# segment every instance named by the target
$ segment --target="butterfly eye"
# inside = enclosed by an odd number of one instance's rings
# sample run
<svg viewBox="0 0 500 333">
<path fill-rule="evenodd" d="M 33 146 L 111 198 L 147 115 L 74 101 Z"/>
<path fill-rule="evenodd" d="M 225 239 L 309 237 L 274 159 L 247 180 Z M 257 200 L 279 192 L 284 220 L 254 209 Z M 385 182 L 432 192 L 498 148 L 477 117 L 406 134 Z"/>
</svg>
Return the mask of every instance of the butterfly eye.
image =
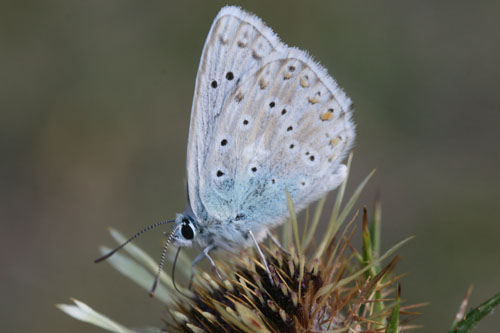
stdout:
<svg viewBox="0 0 500 333">
<path fill-rule="evenodd" d="M 187 223 L 183 223 L 182 227 L 181 228 L 181 233 L 183 237 L 187 240 L 192 240 L 194 237 L 194 231 L 188 221 Z"/>
</svg>

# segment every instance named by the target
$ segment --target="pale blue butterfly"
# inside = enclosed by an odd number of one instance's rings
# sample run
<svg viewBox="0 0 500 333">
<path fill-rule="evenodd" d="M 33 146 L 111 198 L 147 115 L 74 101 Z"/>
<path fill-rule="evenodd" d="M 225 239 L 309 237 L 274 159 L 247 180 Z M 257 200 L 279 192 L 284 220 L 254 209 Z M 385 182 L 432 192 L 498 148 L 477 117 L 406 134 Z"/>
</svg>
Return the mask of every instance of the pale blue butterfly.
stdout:
<svg viewBox="0 0 500 333">
<path fill-rule="evenodd" d="M 269 235 L 269 230 L 283 223 L 289 215 L 286 193 L 290 195 L 295 209 L 299 211 L 338 186 L 347 176 L 347 167 L 341 163 L 352 146 L 355 136 L 355 128 L 352 118 L 352 103 L 324 68 L 315 62 L 303 51 L 285 45 L 259 18 L 236 7 L 229 6 L 222 9 L 214 20 L 203 49 L 197 76 L 192 110 L 187 151 L 187 177 L 188 199 L 187 209 L 175 219 L 154 224 L 141 231 L 112 252 L 96 261 L 105 259 L 145 231 L 162 224 L 174 222 L 175 226 L 167 241 L 162 254 L 160 270 L 164 260 L 167 247 L 172 239 L 178 247 L 198 245 L 204 250 L 194 261 L 193 265 L 206 256 L 215 267 L 209 252 L 219 248 L 232 251 L 255 245 L 266 267 L 266 261 L 257 243 Z"/>
</svg>

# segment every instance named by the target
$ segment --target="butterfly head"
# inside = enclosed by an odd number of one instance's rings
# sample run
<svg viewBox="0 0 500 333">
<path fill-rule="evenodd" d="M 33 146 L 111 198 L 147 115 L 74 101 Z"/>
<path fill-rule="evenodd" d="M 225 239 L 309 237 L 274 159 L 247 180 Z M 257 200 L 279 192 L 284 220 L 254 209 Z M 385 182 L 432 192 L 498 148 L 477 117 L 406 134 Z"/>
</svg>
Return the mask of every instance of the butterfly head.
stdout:
<svg viewBox="0 0 500 333">
<path fill-rule="evenodd" d="M 178 214 L 176 218 L 176 224 L 174 234 L 175 245 L 180 246 L 192 246 L 193 242 L 196 238 L 198 234 L 198 229 L 197 225 L 195 221 L 192 217 L 187 214 Z"/>
</svg>

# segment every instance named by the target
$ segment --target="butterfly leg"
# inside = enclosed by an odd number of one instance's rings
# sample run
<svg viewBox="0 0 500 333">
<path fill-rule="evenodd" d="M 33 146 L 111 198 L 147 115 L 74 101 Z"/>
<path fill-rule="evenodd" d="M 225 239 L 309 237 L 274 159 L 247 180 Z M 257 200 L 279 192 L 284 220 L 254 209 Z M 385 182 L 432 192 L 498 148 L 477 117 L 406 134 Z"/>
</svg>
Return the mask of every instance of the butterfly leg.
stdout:
<svg viewBox="0 0 500 333">
<path fill-rule="evenodd" d="M 205 257 L 209 260 L 210 263 L 218 278 L 222 281 L 223 281 L 222 277 L 220 274 L 214 261 L 209 254 L 209 252 L 215 249 L 215 245 L 208 245 L 203 251 L 203 252 L 198 255 L 193 261 L 191 265 L 191 271 L 189 285 L 188 289 L 191 289 L 193 281 L 194 275 L 194 266 L 199 262 Z"/>
<path fill-rule="evenodd" d="M 290 254 L 280 243 L 268 229 L 267 234 L 268 236 L 275 245 L 284 253 L 288 255 L 290 255 Z"/>
<path fill-rule="evenodd" d="M 223 281 L 223 279 L 218 270 L 214 260 L 213 260 L 209 254 L 210 251 L 214 249 L 215 249 L 215 245 L 208 245 L 203 251 L 204 256 L 208 259 L 211 265 L 213 270 L 216 274 L 220 281 Z"/>
<path fill-rule="evenodd" d="M 251 237 L 257 250 L 262 261 L 265 267 L 269 279 L 271 284 L 274 284 L 274 282 L 265 257 L 252 231 L 248 229 L 248 233 Z"/>
<path fill-rule="evenodd" d="M 194 269 L 195 265 L 205 257 L 205 253 L 202 252 L 195 258 L 191 264 L 191 270 L 189 282 L 188 289 L 191 290 L 192 285 L 194 277 Z"/>
</svg>

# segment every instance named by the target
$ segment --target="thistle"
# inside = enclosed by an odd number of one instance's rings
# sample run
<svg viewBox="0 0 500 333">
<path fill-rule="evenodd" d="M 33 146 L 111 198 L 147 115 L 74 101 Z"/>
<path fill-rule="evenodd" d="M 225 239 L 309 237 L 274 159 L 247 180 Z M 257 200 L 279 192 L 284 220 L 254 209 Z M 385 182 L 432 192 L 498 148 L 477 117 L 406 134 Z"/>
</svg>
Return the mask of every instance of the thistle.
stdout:
<svg viewBox="0 0 500 333">
<path fill-rule="evenodd" d="M 276 246 L 264 247 L 273 281 L 269 281 L 267 273 L 254 251 L 244 252 L 239 256 L 228 256 L 227 261 L 220 260 L 218 264 L 225 278 L 221 281 L 206 273 L 199 274 L 191 298 L 178 304 L 177 309 L 170 309 L 172 323 L 167 327 L 167 331 L 192 332 L 216 332 L 220 331 L 253 332 L 286 332 L 355 330 L 367 332 L 384 330 L 391 321 L 399 326 L 399 319 L 390 319 L 392 311 L 398 305 L 396 281 L 399 277 L 389 278 L 390 274 L 398 258 L 397 256 L 380 270 L 378 265 L 359 260 L 350 250 L 350 240 L 354 233 L 352 222 L 339 237 L 339 241 L 332 240 L 322 253 L 314 251 L 310 245 L 307 249 L 299 250 L 303 242 L 290 246 L 287 254 Z M 365 209 L 363 221 L 367 227 L 367 217 Z M 310 257 L 309 253 L 313 253 L 316 257 Z"/>
<path fill-rule="evenodd" d="M 175 283 L 173 276 L 162 272 L 155 297 L 166 305 L 165 328 L 135 330 L 129 329 L 94 310 L 82 302 L 75 300 L 76 305 L 57 305 L 61 310 L 74 317 L 113 332 L 232 332 L 397 332 L 417 327 L 408 324 L 409 320 L 419 314 L 413 311 L 422 304 L 401 306 L 401 287 L 399 281 L 401 277 L 392 273 L 399 258 L 395 252 L 412 237 L 399 242 L 384 254 L 380 254 L 380 234 L 381 214 L 380 201 L 377 200 L 372 215 L 364 208 L 361 214 L 353 210 L 358 197 L 373 173 L 370 173 L 343 205 L 346 183 L 339 188 L 326 230 L 319 239 L 315 237 L 326 200 L 320 200 L 314 210 L 307 209 L 302 232 L 290 201 L 290 219 L 283 227 L 280 246 L 272 242 L 260 245 L 265 255 L 271 273 L 269 277 L 259 257 L 252 248 L 241 251 L 238 255 L 220 252 L 216 262 L 222 281 L 213 273 L 200 270 L 196 273 L 192 289 L 187 288 L 187 284 Z M 156 261 L 134 244 L 129 244 L 122 253 L 117 253 L 108 260 L 115 268 L 148 291 L 157 269 Z M 462 306 L 450 332 L 467 332 L 500 302 L 500 294 L 465 315 L 465 305 Z M 183 253 L 169 252 L 169 259 L 177 262 L 177 281 L 189 281 L 191 259 Z M 357 251 L 350 242 L 356 233 L 361 221 L 362 247 Z M 111 230 L 111 235 L 119 244 L 126 239 L 115 230 Z M 107 253 L 110 249 L 102 247 L 100 252 Z"/>
<path fill-rule="evenodd" d="M 312 215 L 307 209 L 303 230 L 299 233 L 299 225 L 289 197 L 290 220 L 283 227 L 281 241 L 283 248 L 273 243 L 261 244 L 271 273 L 271 278 L 253 248 L 242 250 L 239 255 L 221 253 L 216 263 L 223 280 L 218 279 L 216 275 L 201 271 L 196 274 L 192 289 L 176 284 L 170 275 L 162 273 L 156 296 L 167 305 L 169 318 L 165 318 L 167 332 L 211 332 L 226 331 L 241 332 L 354 331 L 385 331 L 395 332 L 405 323 L 398 317 L 405 309 L 399 307 L 399 276 L 392 277 L 393 268 L 398 260 L 396 255 L 388 264 L 383 265 L 407 239 L 397 244 L 384 254 L 379 256 L 380 203 L 376 204 L 370 227 L 366 208 L 362 214 L 362 250 L 357 252 L 350 244 L 356 230 L 357 212 L 347 221 L 363 188 L 372 176 L 373 171 L 358 187 L 350 199 L 342 206 L 346 183 L 340 187 L 326 230 L 317 242 L 315 236 L 326 199 L 318 201 Z M 128 256 L 119 252 L 109 260 L 113 266 L 145 288 L 149 289 L 156 266 L 155 261 L 135 245 L 131 244 L 124 248 Z M 79 315 L 78 319 L 86 320 L 112 331 L 125 332 L 126 328 L 95 312 L 93 319 Z M 169 256 L 177 262 L 185 282 L 190 274 L 189 258 L 178 251 L 175 259 L 173 251 Z M 68 305 L 60 305 L 61 309 L 74 316 L 76 309 Z M 112 236 L 119 242 L 123 242 L 124 237 L 112 229 Z M 110 250 L 101 247 L 103 254 Z M 85 304 L 77 303 L 81 308 Z"/>
</svg>

